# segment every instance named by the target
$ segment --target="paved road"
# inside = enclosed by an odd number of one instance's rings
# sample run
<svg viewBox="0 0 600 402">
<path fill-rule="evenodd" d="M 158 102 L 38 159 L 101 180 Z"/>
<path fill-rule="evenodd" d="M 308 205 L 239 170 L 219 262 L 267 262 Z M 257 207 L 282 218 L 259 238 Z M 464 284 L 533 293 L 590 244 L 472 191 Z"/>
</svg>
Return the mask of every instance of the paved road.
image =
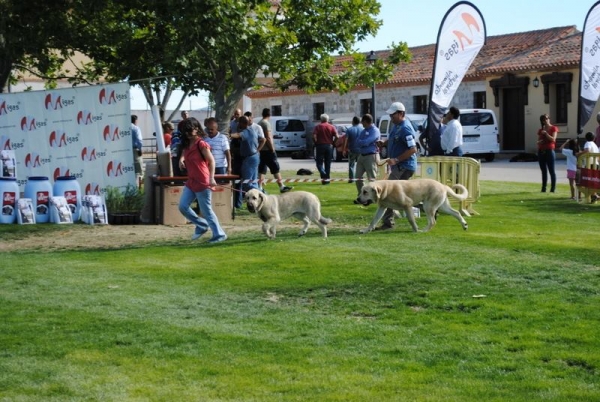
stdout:
<svg viewBox="0 0 600 402">
<path fill-rule="evenodd" d="M 541 183 L 541 173 L 537 162 L 510 162 L 508 156 L 506 157 L 499 155 L 495 161 L 491 162 L 482 162 L 481 167 L 480 180 L 501 181 L 526 182 Z M 294 160 L 287 156 L 279 156 L 280 165 L 282 170 L 291 170 L 296 171 L 301 168 L 305 168 L 310 170 L 316 172 L 314 159 Z M 556 162 L 557 183 L 567 183 L 566 174 L 566 160 L 560 156 Z M 341 162 L 332 162 L 332 171 L 337 172 L 347 172 L 347 161 Z"/>
</svg>

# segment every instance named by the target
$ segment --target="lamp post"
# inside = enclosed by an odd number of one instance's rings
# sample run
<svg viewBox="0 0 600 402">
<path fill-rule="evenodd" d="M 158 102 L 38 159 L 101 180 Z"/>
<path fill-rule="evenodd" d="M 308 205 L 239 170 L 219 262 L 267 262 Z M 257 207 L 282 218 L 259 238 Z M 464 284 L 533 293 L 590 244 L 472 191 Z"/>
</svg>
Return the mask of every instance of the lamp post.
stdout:
<svg viewBox="0 0 600 402">
<path fill-rule="evenodd" d="M 375 109 L 376 105 L 375 88 L 375 81 L 373 78 L 372 87 L 372 110 L 373 123 L 376 124 L 376 118 Z M 371 65 L 375 63 L 377 59 L 377 57 L 374 53 L 374 51 L 371 51 L 366 60 Z"/>
</svg>

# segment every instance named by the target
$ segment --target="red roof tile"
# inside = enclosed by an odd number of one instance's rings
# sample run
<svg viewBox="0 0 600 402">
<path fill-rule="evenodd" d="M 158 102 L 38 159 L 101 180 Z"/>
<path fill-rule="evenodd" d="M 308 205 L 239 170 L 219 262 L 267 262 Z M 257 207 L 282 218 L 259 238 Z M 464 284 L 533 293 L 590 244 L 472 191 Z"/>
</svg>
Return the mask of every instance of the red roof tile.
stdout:
<svg viewBox="0 0 600 402">
<path fill-rule="evenodd" d="M 581 46 L 581 33 L 573 26 L 561 27 L 502 35 L 488 37 L 484 45 L 465 76 L 465 80 L 482 79 L 491 75 L 495 76 L 510 72 L 538 70 L 554 70 L 562 68 L 571 68 L 579 65 Z M 431 81 L 436 44 L 415 47 L 411 47 L 412 59 L 409 63 L 402 63 L 396 66 L 393 76 L 383 85 L 395 85 L 420 84 Z M 279 90 L 268 87 L 268 80 L 260 80 L 267 86 L 247 93 L 249 97 L 267 96 L 274 94 L 284 94 Z M 340 55 L 331 71 L 333 75 L 343 69 L 342 63 L 349 61 L 350 57 Z M 374 52 L 378 58 L 387 58 L 389 50 Z M 303 93 L 304 91 L 292 88 L 286 94 Z"/>
</svg>

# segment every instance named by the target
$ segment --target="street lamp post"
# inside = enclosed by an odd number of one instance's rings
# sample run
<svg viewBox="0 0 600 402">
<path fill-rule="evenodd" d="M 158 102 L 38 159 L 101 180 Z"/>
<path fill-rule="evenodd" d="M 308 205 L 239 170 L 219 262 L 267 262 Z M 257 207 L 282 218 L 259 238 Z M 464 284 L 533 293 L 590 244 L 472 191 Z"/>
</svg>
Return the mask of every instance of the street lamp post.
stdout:
<svg viewBox="0 0 600 402">
<path fill-rule="evenodd" d="M 376 115 L 375 110 L 376 106 L 375 87 L 375 81 L 373 78 L 372 85 L 372 110 L 373 123 L 376 124 Z M 375 51 L 371 51 L 366 60 L 369 64 L 373 64 L 377 61 L 377 57 L 374 52 Z"/>
</svg>

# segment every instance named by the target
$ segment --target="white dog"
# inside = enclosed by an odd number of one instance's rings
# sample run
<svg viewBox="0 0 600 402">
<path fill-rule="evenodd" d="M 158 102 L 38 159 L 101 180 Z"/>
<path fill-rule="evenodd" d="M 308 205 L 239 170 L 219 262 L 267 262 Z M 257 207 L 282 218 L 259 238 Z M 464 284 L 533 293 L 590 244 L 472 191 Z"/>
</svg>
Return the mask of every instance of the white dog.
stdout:
<svg viewBox="0 0 600 402">
<path fill-rule="evenodd" d="M 461 224 L 464 230 L 468 230 L 468 225 L 459 212 L 451 207 L 447 195 L 462 201 L 468 197 L 468 191 L 463 185 L 455 184 L 452 188 L 448 186 L 431 179 L 414 179 L 412 180 L 379 180 L 364 185 L 358 198 L 359 202 L 364 205 L 378 203 L 378 209 L 369 227 L 360 231 L 360 233 L 367 233 L 373 230 L 384 214 L 386 208 L 405 211 L 408 220 L 414 232 L 418 230 L 412 208 L 422 202 L 428 221 L 428 226 L 422 231 L 429 231 L 436 223 L 435 215 L 438 210 L 454 216 Z M 459 195 L 453 190 L 461 190 Z"/>
<path fill-rule="evenodd" d="M 331 219 L 322 217 L 320 209 L 320 202 L 317 196 L 311 193 L 303 191 L 298 191 L 290 192 L 278 195 L 267 195 L 256 189 L 251 189 L 246 193 L 245 198 L 248 211 L 252 213 L 256 213 L 264 223 L 262 229 L 269 239 L 275 239 L 276 235 L 276 226 L 282 220 L 293 216 L 303 221 L 304 225 L 298 236 L 303 236 L 307 231 L 310 225 L 311 221 L 318 225 L 322 232 L 324 238 L 327 238 L 327 224 L 331 222 Z"/>
</svg>

